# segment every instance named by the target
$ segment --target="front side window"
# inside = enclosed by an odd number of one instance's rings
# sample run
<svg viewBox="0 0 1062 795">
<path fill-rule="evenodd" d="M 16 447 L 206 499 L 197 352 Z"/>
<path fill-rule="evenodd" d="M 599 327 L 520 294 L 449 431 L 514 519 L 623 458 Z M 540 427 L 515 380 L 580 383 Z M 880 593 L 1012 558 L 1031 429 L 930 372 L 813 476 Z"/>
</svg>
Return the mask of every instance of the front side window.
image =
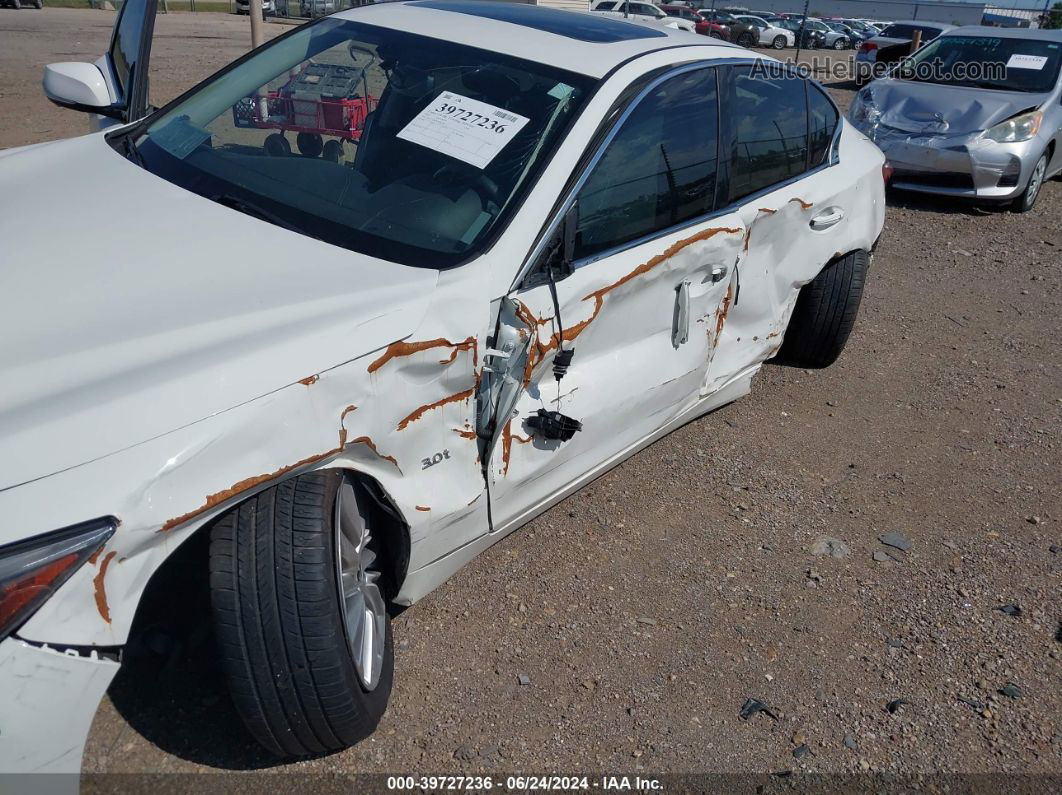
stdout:
<svg viewBox="0 0 1062 795">
<path fill-rule="evenodd" d="M 808 153 L 808 131 L 805 84 L 802 79 L 776 70 L 768 71 L 742 67 L 732 69 L 724 104 L 729 128 L 728 149 L 730 160 L 729 200 L 733 201 L 802 173 L 806 168 Z"/>
<path fill-rule="evenodd" d="M 580 260 L 713 211 L 717 169 L 718 127 L 716 69 L 706 68 L 668 79 L 635 106 L 607 148 L 578 194 L 578 221 L 575 257 Z"/>
<path fill-rule="evenodd" d="M 836 107 L 829 99 L 821 89 L 814 85 L 807 85 L 808 103 L 809 168 L 814 168 L 826 161 L 829 154 L 834 136 L 839 120 L 839 115 Z"/>
<path fill-rule="evenodd" d="M 462 262 L 481 248 L 493 228 L 499 228 L 547 161 L 582 106 L 595 80 L 496 52 L 330 17 L 299 29 L 257 52 L 253 57 L 205 83 L 136 132 L 137 159 L 143 167 L 176 185 L 248 214 L 335 245 L 391 261 L 421 267 L 447 267 Z"/>
</svg>

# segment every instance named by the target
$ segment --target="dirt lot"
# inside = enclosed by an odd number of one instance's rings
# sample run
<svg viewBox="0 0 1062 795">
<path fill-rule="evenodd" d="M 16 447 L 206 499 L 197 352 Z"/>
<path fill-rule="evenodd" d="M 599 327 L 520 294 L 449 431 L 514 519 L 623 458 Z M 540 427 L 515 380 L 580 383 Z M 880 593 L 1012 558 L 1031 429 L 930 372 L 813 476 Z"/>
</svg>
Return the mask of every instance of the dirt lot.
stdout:
<svg viewBox="0 0 1062 795">
<path fill-rule="evenodd" d="M 280 767 L 246 737 L 233 712 L 211 657 L 208 630 L 163 625 L 130 647 L 130 664 L 99 711 L 84 762 L 87 772 L 184 771 L 273 767 L 284 772 L 780 772 L 1011 772 L 1062 775 L 1062 602 L 1059 588 L 1062 565 L 1062 393 L 1057 342 L 1062 336 L 1062 181 L 1047 183 L 1036 211 L 1026 215 L 894 195 L 855 334 L 840 361 L 825 372 L 766 367 L 750 397 L 677 431 L 538 519 L 395 621 L 398 667 L 391 705 L 375 737 L 342 754 Z M 0 147 L 81 133 L 84 120 L 45 102 L 38 87 L 41 67 L 48 61 L 93 58 L 105 49 L 113 14 L 48 9 L 0 13 Z M 153 98 L 167 99 L 245 50 L 248 21 L 218 14 L 172 15 L 158 18 Z M 748 697 L 763 700 L 775 714 L 738 718 Z M 906 553 L 878 542 L 889 531 L 911 541 Z M 815 554 L 824 538 L 837 539 L 838 557 Z M 832 92 L 846 106 L 852 91 L 839 85 Z"/>
</svg>

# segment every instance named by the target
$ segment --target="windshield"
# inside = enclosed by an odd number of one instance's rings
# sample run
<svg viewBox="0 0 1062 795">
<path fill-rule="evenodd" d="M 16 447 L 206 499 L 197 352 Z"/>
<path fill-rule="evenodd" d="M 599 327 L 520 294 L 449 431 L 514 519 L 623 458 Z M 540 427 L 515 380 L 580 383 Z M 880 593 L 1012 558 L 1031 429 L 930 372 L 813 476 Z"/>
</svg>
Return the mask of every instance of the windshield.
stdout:
<svg viewBox="0 0 1062 795">
<path fill-rule="evenodd" d="M 921 32 L 921 40 L 924 42 L 935 38 L 941 34 L 940 28 L 907 24 L 893 24 L 884 28 L 879 35 L 886 38 L 894 38 L 912 40 L 916 30 Z"/>
<path fill-rule="evenodd" d="M 1050 41 L 997 37 L 968 37 L 946 36 L 938 39 L 920 51 L 898 68 L 895 76 L 900 79 L 1012 91 L 1043 93 L 1051 91 L 1058 78 L 1062 56 L 1062 44 Z"/>
<path fill-rule="evenodd" d="M 136 139 L 131 155 L 144 168 L 177 185 L 268 222 L 371 256 L 413 266 L 446 267 L 467 260 L 514 209 L 584 102 L 595 81 L 548 66 L 432 38 L 331 18 L 300 28 L 204 84 L 152 119 Z"/>
</svg>

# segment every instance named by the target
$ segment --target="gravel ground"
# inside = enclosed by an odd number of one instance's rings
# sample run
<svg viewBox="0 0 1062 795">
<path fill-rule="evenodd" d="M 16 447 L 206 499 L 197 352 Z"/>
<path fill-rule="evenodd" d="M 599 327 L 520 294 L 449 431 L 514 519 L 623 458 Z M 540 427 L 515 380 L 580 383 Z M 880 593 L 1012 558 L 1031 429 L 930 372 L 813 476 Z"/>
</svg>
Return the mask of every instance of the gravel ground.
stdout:
<svg viewBox="0 0 1062 795">
<path fill-rule="evenodd" d="M 158 626 L 130 648 L 130 663 L 99 710 L 84 761 L 88 772 L 201 771 L 257 768 L 330 774 L 362 772 L 841 772 L 1062 774 L 1062 668 L 1060 375 L 1056 342 L 1062 335 L 1062 181 L 1048 182 L 1035 212 L 1023 216 L 951 202 L 893 196 L 856 331 L 839 363 L 824 372 L 765 367 L 750 397 L 676 431 L 487 552 L 456 578 L 396 620 L 396 684 L 389 709 L 374 737 L 341 754 L 279 767 L 242 732 L 220 681 L 203 624 Z M 40 68 L 49 61 L 93 58 L 106 47 L 112 13 L 47 9 L 0 13 L 0 147 L 80 133 L 83 120 L 44 101 L 39 88 Z M 215 14 L 174 14 L 158 18 L 152 97 L 166 100 L 242 52 L 249 37 L 247 20 Z M 750 697 L 770 708 L 742 721 L 738 712 Z M 836 83 L 830 90 L 845 105 L 852 89 Z M 189 605 L 197 598 L 194 577 L 185 586 Z"/>
</svg>

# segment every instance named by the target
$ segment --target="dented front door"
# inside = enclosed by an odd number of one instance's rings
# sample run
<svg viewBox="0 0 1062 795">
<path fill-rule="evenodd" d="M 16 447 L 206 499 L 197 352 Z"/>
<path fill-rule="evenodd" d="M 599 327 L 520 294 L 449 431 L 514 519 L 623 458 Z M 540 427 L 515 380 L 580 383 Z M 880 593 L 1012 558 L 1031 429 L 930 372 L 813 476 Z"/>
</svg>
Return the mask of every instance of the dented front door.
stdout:
<svg viewBox="0 0 1062 795">
<path fill-rule="evenodd" d="M 733 269 L 742 248 L 745 230 L 737 214 L 710 215 L 714 202 L 717 155 L 714 69 L 700 68 L 657 82 L 625 115 L 575 194 L 578 217 L 573 273 L 556 284 L 559 320 L 547 282 L 533 272 L 502 306 L 499 334 L 517 353 L 509 368 L 519 373 L 498 405 L 509 414 L 498 418 L 489 461 L 490 490 L 495 531 L 520 522 L 550 499 L 559 499 L 589 473 L 597 472 L 699 401 L 720 323 L 731 301 Z M 533 428 L 533 418 L 542 410 L 559 412 L 583 426 L 569 441 L 547 439 Z M 563 337 L 564 347 L 575 350 L 571 364 L 559 383 L 552 368 Z"/>
</svg>

